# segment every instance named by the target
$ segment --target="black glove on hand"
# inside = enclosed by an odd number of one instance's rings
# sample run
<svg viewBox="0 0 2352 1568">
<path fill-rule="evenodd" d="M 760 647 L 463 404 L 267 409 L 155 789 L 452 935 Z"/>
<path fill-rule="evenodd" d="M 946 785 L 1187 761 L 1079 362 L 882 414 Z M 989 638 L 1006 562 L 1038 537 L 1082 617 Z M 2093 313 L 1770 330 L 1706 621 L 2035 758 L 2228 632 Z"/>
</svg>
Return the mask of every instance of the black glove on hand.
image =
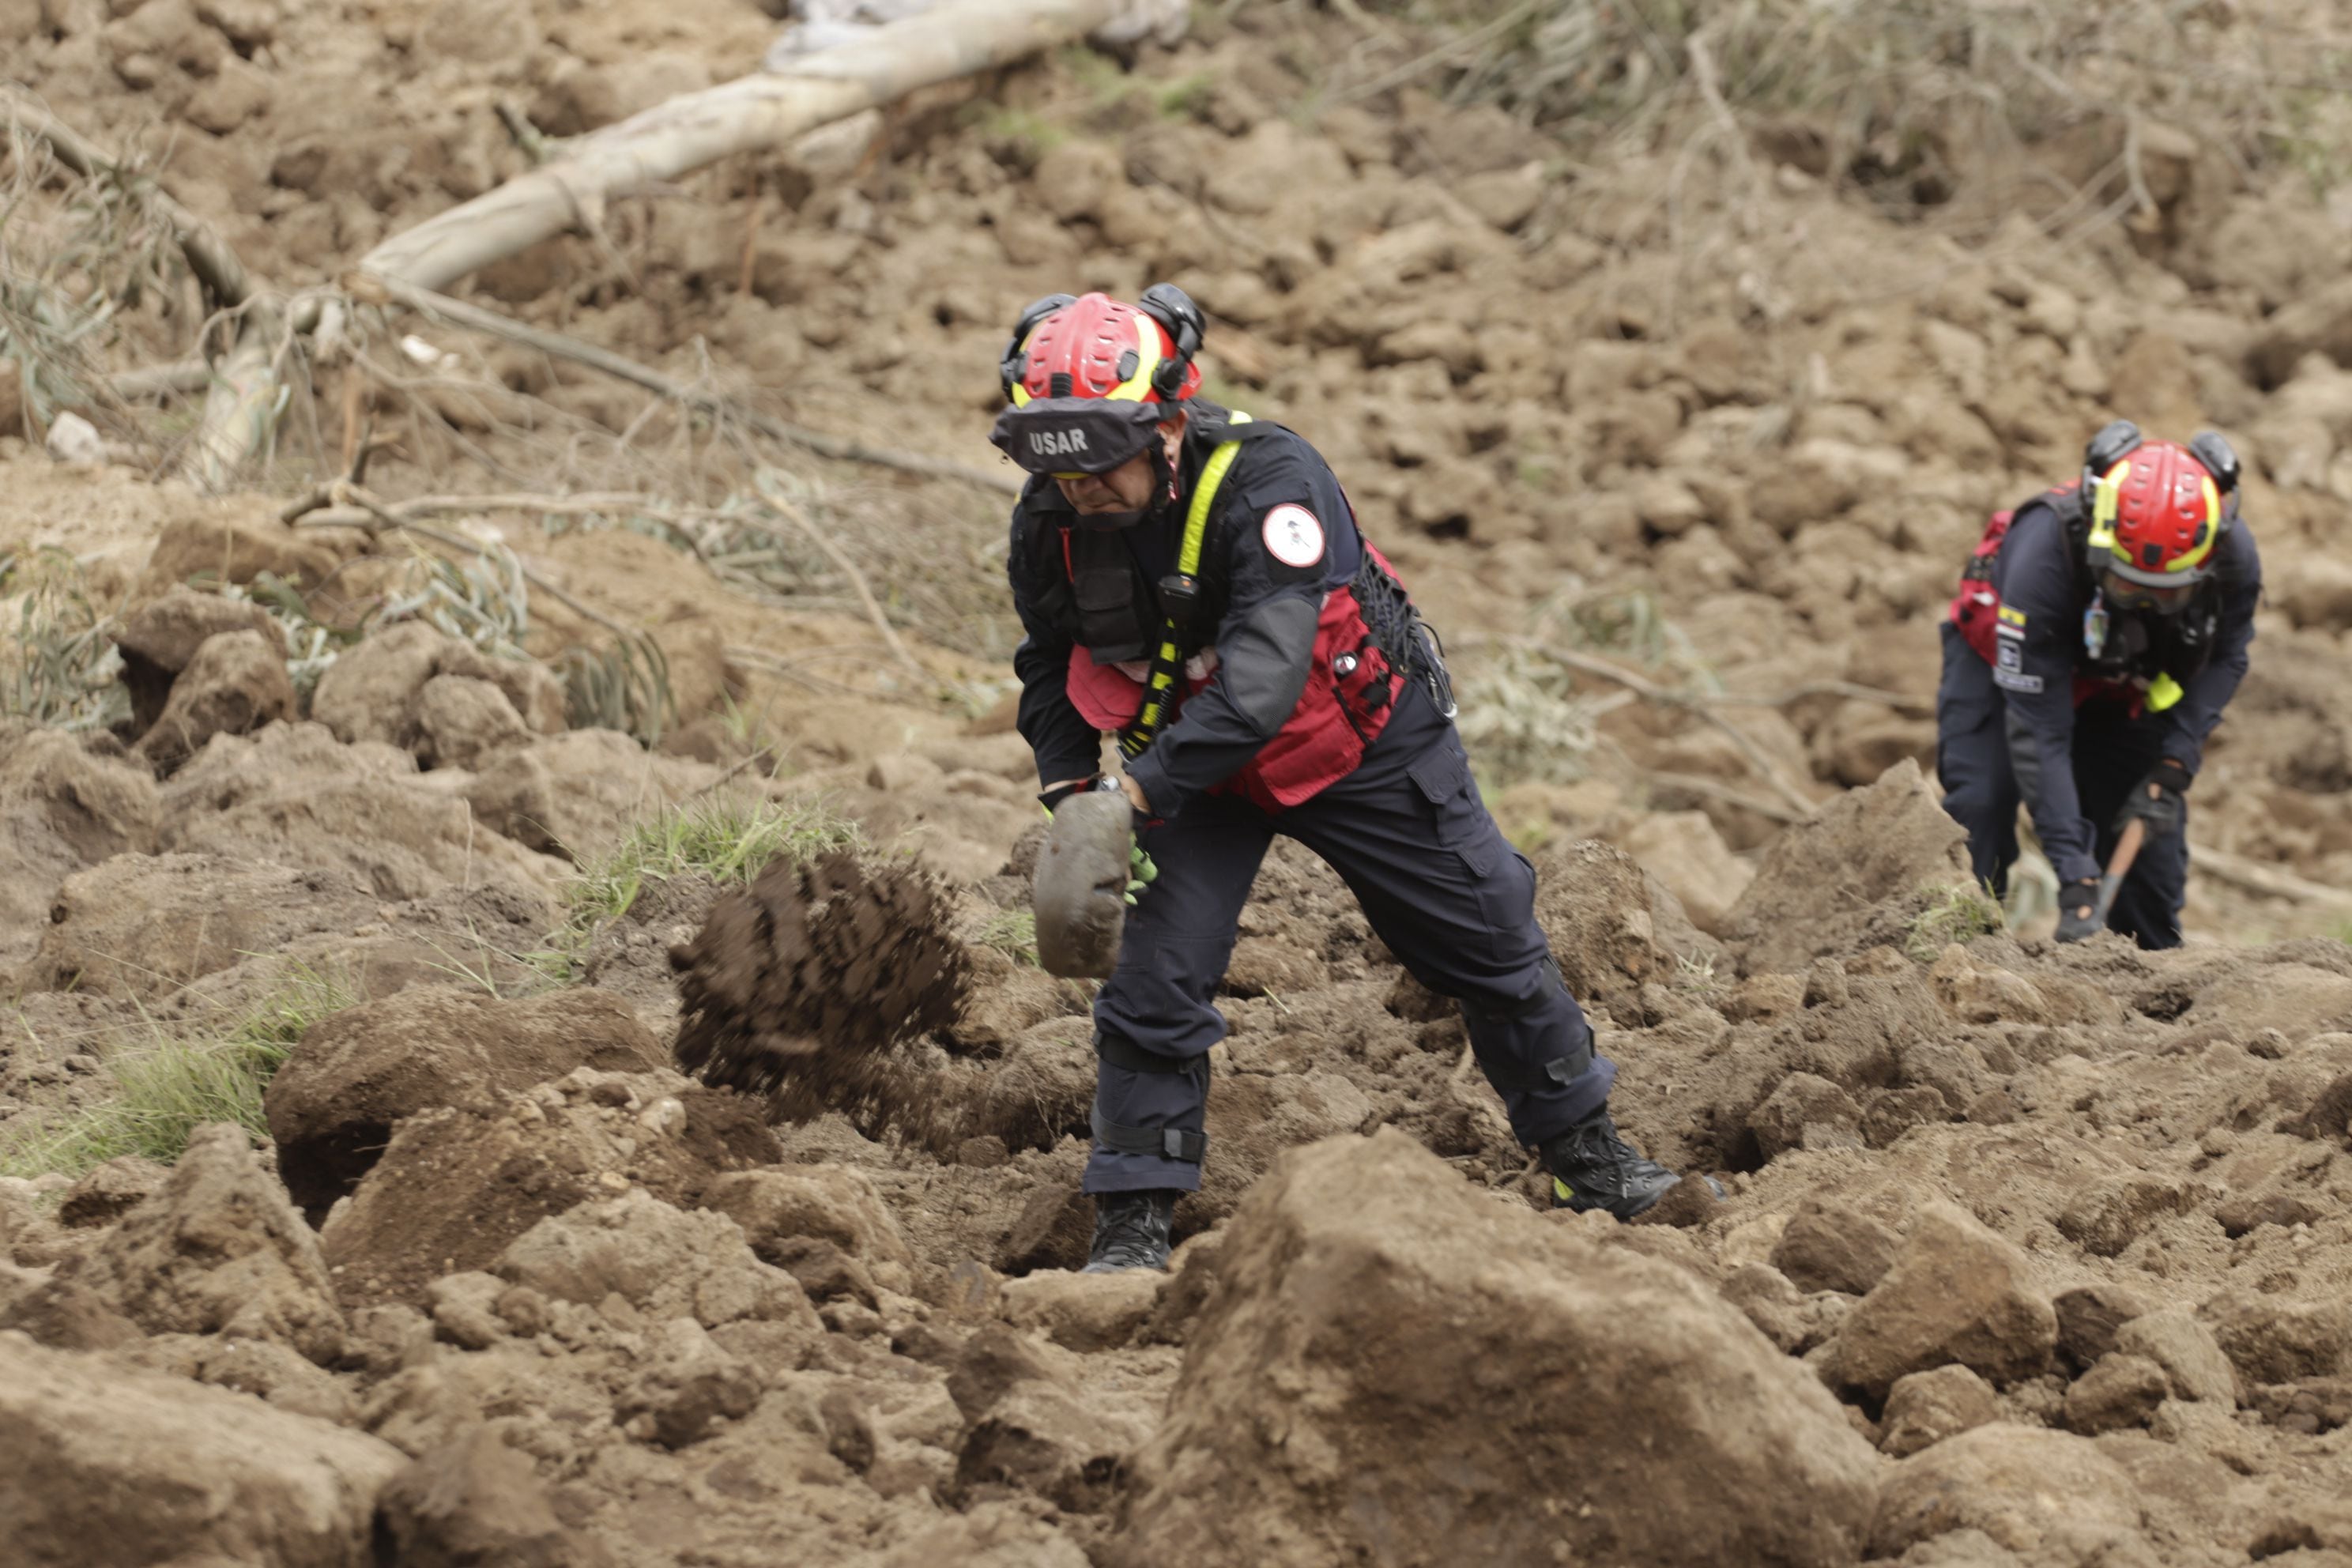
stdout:
<svg viewBox="0 0 2352 1568">
<path fill-rule="evenodd" d="M 2061 885 L 2059 895 L 2059 920 L 2055 939 L 2062 943 L 2079 942 L 2096 934 L 2104 926 L 2095 916 L 2101 879 L 2093 878 Z"/>
<path fill-rule="evenodd" d="M 2183 800 L 2192 777 L 2178 760 L 2165 759 L 2139 784 L 2129 792 L 2113 826 L 2118 833 L 2135 816 L 2146 822 L 2147 834 L 2158 837 L 2179 832 L 2183 816 Z"/>
</svg>

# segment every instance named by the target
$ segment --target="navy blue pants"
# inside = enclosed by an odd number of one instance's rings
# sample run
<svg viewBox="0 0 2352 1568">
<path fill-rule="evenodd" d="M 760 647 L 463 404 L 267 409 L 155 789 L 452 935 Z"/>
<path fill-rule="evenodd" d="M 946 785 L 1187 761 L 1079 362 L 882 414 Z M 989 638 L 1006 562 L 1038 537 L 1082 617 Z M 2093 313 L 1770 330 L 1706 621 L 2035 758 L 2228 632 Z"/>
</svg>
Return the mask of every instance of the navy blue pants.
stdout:
<svg viewBox="0 0 2352 1568">
<path fill-rule="evenodd" d="M 1943 665 L 1937 701 L 1937 771 L 1948 812 L 1967 830 L 1975 876 L 2005 899 L 2008 871 L 2020 854 L 2017 822 L 2021 795 L 2011 762 L 2005 700 L 1989 665 L 1948 622 L 1943 627 Z M 2077 707 L 2071 754 L 2081 809 L 2095 833 L 2094 853 L 2103 866 L 2110 860 L 2118 837 L 2114 824 L 2132 789 L 2144 782 L 2161 757 L 2162 724 L 2150 717 L 2135 718 L 2122 703 L 2098 699 Z M 2178 947 L 2189 864 L 2186 808 L 2180 832 L 2146 838 L 2110 911 L 2107 925 L 2148 950 Z"/>
<path fill-rule="evenodd" d="M 1234 796 L 1204 795 L 1139 836 L 1160 873 L 1129 914 L 1118 965 L 1097 996 L 1097 1140 L 1082 1186 L 1089 1194 L 1151 1189 L 1198 1190 L 1201 1146 L 1208 1089 L 1207 1052 L 1227 1031 L 1213 1000 L 1232 955 L 1240 913 L 1274 835 L 1292 837 L 1330 865 L 1354 892 L 1372 929 L 1410 972 L 1434 992 L 1458 999 L 1474 1049 L 1523 1142 L 1536 1146 L 1604 1107 L 1616 1072 L 1613 1063 L 1591 1054 L 1591 1029 L 1561 979 L 1534 914 L 1534 869 L 1507 841 L 1482 804 L 1455 731 L 1415 686 L 1355 772 L 1304 804 L 1274 816 Z M 1155 1140 L 1163 1146 L 1147 1152 L 1131 1145 Z"/>
</svg>

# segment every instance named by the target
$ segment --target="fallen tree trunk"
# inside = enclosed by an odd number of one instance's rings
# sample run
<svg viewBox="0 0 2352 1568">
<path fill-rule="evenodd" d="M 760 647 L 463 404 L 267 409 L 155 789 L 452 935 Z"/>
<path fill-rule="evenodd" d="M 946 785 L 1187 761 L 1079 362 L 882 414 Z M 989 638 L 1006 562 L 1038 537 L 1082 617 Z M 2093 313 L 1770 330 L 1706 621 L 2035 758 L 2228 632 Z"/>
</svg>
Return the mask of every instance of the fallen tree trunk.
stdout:
<svg viewBox="0 0 2352 1568">
<path fill-rule="evenodd" d="M 774 151 L 812 130 L 866 110 L 886 105 L 919 89 L 1003 66 L 1095 30 L 1120 8 L 1116 0 L 951 0 L 933 10 L 878 29 L 871 37 L 798 60 L 790 74 L 758 74 L 675 99 L 569 142 L 559 156 L 380 244 L 359 261 L 360 269 L 434 290 L 600 215 L 605 203 L 736 154 Z"/>
</svg>

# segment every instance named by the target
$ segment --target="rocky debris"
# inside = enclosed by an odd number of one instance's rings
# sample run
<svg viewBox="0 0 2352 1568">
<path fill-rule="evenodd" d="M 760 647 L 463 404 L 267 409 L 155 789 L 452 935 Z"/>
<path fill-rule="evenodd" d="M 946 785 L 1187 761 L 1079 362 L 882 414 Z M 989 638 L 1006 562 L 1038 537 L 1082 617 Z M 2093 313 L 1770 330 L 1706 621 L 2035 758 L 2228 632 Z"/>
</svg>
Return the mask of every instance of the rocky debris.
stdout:
<svg viewBox="0 0 2352 1568">
<path fill-rule="evenodd" d="M 1864 1212 L 1832 1199 L 1811 1199 L 1791 1215 L 1770 1253 L 1770 1261 L 1801 1290 L 1832 1290 L 1861 1297 L 1876 1285 L 1893 1264 L 1902 1246 L 1901 1237 Z"/>
<path fill-rule="evenodd" d="M 61 1197 L 58 1214 L 59 1223 L 70 1228 L 110 1225 L 156 1193 L 170 1179 L 168 1168 L 138 1155 L 123 1155 L 103 1162 L 76 1180 Z"/>
<path fill-rule="evenodd" d="M 2057 1340 L 2057 1318 L 2049 1301 L 2031 1288 L 2025 1256 L 1954 1205 L 1931 1201 L 1915 1214 L 1906 1244 L 1890 1269 L 1854 1309 L 1830 1346 L 1823 1373 L 1837 1384 L 1879 1399 L 1904 1374 L 1957 1362 L 2000 1384 L 2039 1373 L 2047 1363 Z"/>
<path fill-rule="evenodd" d="M 2063 1290 L 2053 1302 L 2059 1324 L 2058 1349 L 2077 1371 L 2086 1370 L 2116 1348 L 2118 1331 L 2124 1324 L 2152 1310 L 2152 1303 L 2134 1288 L 2108 1281 Z"/>
<path fill-rule="evenodd" d="M 283 639 L 275 623 L 262 606 L 175 584 L 169 591 L 129 614 L 113 636 L 123 662 L 121 680 L 131 698 L 132 735 L 143 736 L 163 711 L 174 681 L 194 661 L 204 644 L 216 635 L 249 629 L 264 637 L 283 660 Z"/>
<path fill-rule="evenodd" d="M 1588 839 L 1536 854 L 1537 914 L 1572 994 L 1638 1017 L 1640 987 L 1645 983 L 1674 981 L 1685 961 L 1702 965 L 1721 950 L 1693 925 L 1676 898 L 1623 851 Z"/>
<path fill-rule="evenodd" d="M 1641 819 L 1621 840 L 1621 847 L 1678 900 L 1697 930 L 1711 934 L 1719 933 L 1724 919 L 1754 878 L 1754 866 L 1737 857 L 1706 813 L 1695 812 L 1654 813 Z"/>
<path fill-rule="evenodd" d="M 58 887 L 70 874 L 125 851 L 145 854 L 154 847 L 159 812 L 158 792 L 150 771 L 99 753 L 59 730 L 28 729 L 20 734 L 0 727 L 0 975 L 32 957 L 51 920 Z"/>
<path fill-rule="evenodd" d="M 801 1244 L 817 1243 L 835 1248 L 878 1285 L 902 1294 L 912 1291 L 914 1258 L 897 1221 L 867 1176 L 838 1164 L 746 1170 L 720 1176 L 701 1193 L 700 1206 L 734 1219 L 757 1257 L 791 1271 L 792 1260 L 805 1256 Z"/>
<path fill-rule="evenodd" d="M 40 1348 L 16 1335 L 0 1333 L 0 1449 L 10 1456 L 0 1470 L 0 1516 L 16 1560 L 70 1568 L 122 1568 L 195 1563 L 266 1563 L 289 1568 L 338 1568 L 369 1560 L 377 1498 L 406 1461 L 397 1450 L 376 1438 L 183 1378 L 110 1366 L 98 1358 Z"/>
<path fill-rule="evenodd" d="M 1904 1375 L 1892 1384 L 1884 1410 L 1880 1448 L 1893 1458 L 1906 1458 L 1948 1438 L 1999 1420 L 2000 1413 L 1998 1396 L 1984 1380 L 1964 1366 L 1948 1365 Z"/>
<path fill-rule="evenodd" d="M 2048 1551 L 2054 1561 L 2082 1561 L 2062 1553 L 2098 1542 L 2134 1539 L 2142 1527 L 2143 1507 L 2137 1489 L 2125 1470 L 2083 1436 L 1993 1422 L 1940 1442 L 1904 1460 L 1888 1475 L 1880 1492 L 1869 1543 L 1873 1556 L 1894 1558 L 1915 1547 L 1959 1531 L 1977 1531 L 1995 1545 L 2021 1554 Z"/>
<path fill-rule="evenodd" d="M 1162 1427 L 1138 1459 L 1118 1560 L 1156 1563 L 1178 1550 L 1208 1565 L 1366 1553 L 1500 1562 L 1599 1551 L 1658 1564 L 1735 1560 L 1851 1561 L 1858 1554 L 1874 1492 L 1875 1461 L 1822 1388 L 1760 1340 L 1731 1307 L 1675 1268 L 1610 1247 L 1481 1196 L 1402 1134 L 1385 1131 L 1368 1140 L 1343 1137 L 1285 1154 L 1236 1215 L 1219 1251 L 1220 1287 L 1188 1335 L 1188 1354 Z M 1559 1496 L 1558 1510 L 1494 1506 L 1495 1497 Z M 1606 1474 L 1578 1459 L 1604 1447 L 1617 1456 Z M 1630 1448 L 1612 1436 L 1637 1424 L 1653 1440 Z"/>
<path fill-rule="evenodd" d="M 1090 1352 L 1118 1348 L 1131 1342 L 1153 1311 L 1168 1277 L 1150 1270 L 1132 1270 L 1110 1276 L 1046 1270 L 1005 1282 L 1003 1306 L 1008 1320 L 1017 1328 L 1041 1332 L 1056 1343 L 1073 1351 Z"/>
<path fill-rule="evenodd" d="M 2060 1232 L 2095 1257 L 2114 1257 L 2123 1252 L 2159 1217 L 2189 1212 L 2194 1197 L 2184 1181 L 2130 1174 L 2101 1181 L 2083 1190 L 2055 1218 Z"/>
<path fill-rule="evenodd" d="M 491 830 L 535 850 L 576 860 L 589 859 L 617 843 L 631 824 L 719 783 L 722 771 L 706 763 L 648 752 L 628 736 L 610 730 L 588 729 L 552 735 L 526 748 L 514 746 L 482 757 L 463 790 L 478 820 Z"/>
<path fill-rule="evenodd" d="M 719 1423 L 750 1415 L 765 1391 L 765 1383 L 749 1363 L 721 1347 L 694 1318 L 672 1318 L 655 1328 L 635 1376 L 616 1400 L 614 1415 L 630 1436 L 670 1448 L 685 1447 L 710 1436 Z M 757 1321 L 777 1321 L 763 1312 Z"/>
<path fill-rule="evenodd" d="M 639 1189 L 620 1198 L 584 1205 L 541 1221 L 507 1247 L 496 1265 L 499 1277 L 555 1300 L 593 1307 L 615 1295 L 656 1321 L 687 1317 L 707 1329 L 745 1320 L 782 1323 L 814 1335 L 822 1331 L 802 1289 L 790 1275 L 757 1260 L 732 1220 L 710 1213 L 679 1211 Z"/>
<path fill-rule="evenodd" d="M 162 998 L 197 978 L 238 964 L 248 953 L 283 952 L 296 937 L 330 922 L 346 931 L 368 921 L 381 906 L 345 872 L 307 871 L 211 854 L 169 854 L 158 857 L 123 855 L 68 877 L 55 895 L 55 909 L 27 974 L 35 989 L 77 989 L 145 1000 Z"/>
<path fill-rule="evenodd" d="M 321 1227 L 320 1241 L 344 1301 L 352 1306 L 421 1301 L 430 1282 L 450 1272 L 489 1269 L 509 1245 L 540 1222 L 592 1198 L 616 1197 L 637 1186 L 662 1202 L 692 1203 L 719 1175 L 775 1162 L 778 1150 L 753 1101 L 694 1087 L 670 1073 L 616 1077 L 583 1068 L 489 1109 L 445 1108 L 420 1112 L 397 1122 L 383 1156 Z"/>
<path fill-rule="evenodd" d="M 985 1327 L 966 1344 L 949 1379 L 949 1390 L 966 1424 L 958 1444 L 955 1487 L 968 1497 L 977 1489 L 1008 1487 L 1033 1494 L 1073 1513 L 1096 1512 L 1110 1501 L 1126 1476 L 1129 1460 L 1149 1432 L 1148 1412 L 1127 1404 L 1089 1397 L 1012 1330 L 1000 1326 Z"/>
<path fill-rule="evenodd" d="M 1811 1073 L 1790 1073 L 1748 1119 L 1748 1125 L 1766 1161 L 1792 1151 L 1821 1152 L 1832 1149 L 1860 1149 L 1865 1146 L 1860 1130 L 1862 1110 L 1843 1088 Z"/>
<path fill-rule="evenodd" d="M 1930 971 L 1930 983 L 1939 1002 L 1963 1023 L 1983 1025 L 2000 1023 L 2045 1023 L 2053 1021 L 2053 1009 L 2033 983 L 2006 969 L 1978 964 L 1958 942 L 1947 945 Z"/>
<path fill-rule="evenodd" d="M 941 1109 L 919 1075 L 893 1057 L 891 1047 L 953 1023 L 969 971 L 964 944 L 953 935 L 947 895 L 936 880 L 903 863 L 868 863 L 842 851 L 805 867 L 775 860 L 751 885 L 715 902 L 696 939 L 670 954 L 679 984 L 682 1020 L 674 1049 L 681 1068 L 709 1082 L 769 1096 L 779 1119 L 800 1120 L 836 1109 L 874 1127 L 907 1116 L 919 1134 L 930 1130 Z"/>
<path fill-rule="evenodd" d="M 2231 1289 L 2206 1302 L 2198 1311 L 2244 1384 L 2284 1384 L 2304 1379 L 2352 1373 L 2352 1306 L 2340 1300 L 2294 1300 Z"/>
<path fill-rule="evenodd" d="M 439 674 L 425 683 L 416 698 L 417 758 L 420 767 L 471 769 L 508 747 L 528 744 L 533 734 L 509 699 L 496 682 L 479 677 Z"/>
<path fill-rule="evenodd" d="M 1725 1300 L 1739 1309 L 1756 1328 L 1786 1354 L 1801 1355 L 1829 1338 L 1852 1304 L 1845 1298 L 1827 1293 L 1808 1297 L 1775 1268 L 1762 1262 L 1748 1262 L 1735 1268 L 1718 1286 Z"/>
<path fill-rule="evenodd" d="M 249 628 L 217 634 L 200 646 L 186 668 L 176 676 L 163 710 L 133 748 L 160 774 L 170 774 L 216 734 L 240 735 L 295 715 L 299 703 L 287 670 L 281 641 Z"/>
<path fill-rule="evenodd" d="M 2227 1408 L 2236 1405 L 2239 1392 L 2236 1373 L 2211 1330 L 2184 1308 L 2170 1308 L 2133 1317 L 2116 1331 L 2116 1353 L 2140 1357 L 2161 1368 L 2169 1395 L 2185 1400 L 2214 1403 Z"/>
<path fill-rule="evenodd" d="M 1906 758 L 1868 786 L 1839 796 L 1805 823 L 1796 825 L 1773 841 L 1748 889 L 1724 920 L 1723 934 L 1748 973 L 1799 971 L 1818 956 L 1858 952 L 1881 944 L 1903 947 L 1912 921 L 1955 890 L 1974 888 L 1965 851 L 1965 833 L 1942 808 L 1915 761 Z"/>
<path fill-rule="evenodd" d="M 2063 1411 L 2066 1426 L 2087 1436 L 2146 1425 L 2168 1395 L 2168 1386 L 2165 1369 L 2145 1357 L 2118 1352 L 2105 1356 L 2066 1390 Z"/>
<path fill-rule="evenodd" d="M 380 630 L 338 658 L 321 676 L 312 698 L 311 716 L 344 742 L 378 741 L 414 753 L 423 753 L 437 743 L 425 733 L 425 691 L 436 678 L 451 676 L 485 681 L 498 688 L 527 731 L 550 736 L 565 729 L 562 682 L 546 667 L 532 660 L 494 658 L 421 621 L 408 621 Z M 455 719 L 456 704 L 445 691 L 443 718 Z"/>
<path fill-rule="evenodd" d="M 222 1123 L 198 1128 L 161 1190 L 130 1212 L 89 1250 L 66 1260 L 45 1292 L 81 1291 L 94 1306 L 150 1333 L 215 1334 L 281 1342 L 323 1365 L 342 1349 L 344 1323 L 317 1238 L 254 1156 L 242 1128 Z"/>
<path fill-rule="evenodd" d="M 265 1105 L 281 1175 L 296 1202 L 316 1219 L 355 1185 L 381 1155 L 396 1123 L 423 1110 L 455 1105 L 482 1108 L 583 1067 L 610 1073 L 645 1072 L 662 1067 L 665 1052 L 625 1001 L 593 989 L 572 988 L 511 1002 L 476 988 L 445 985 L 411 989 L 343 1011 L 308 1029 L 268 1086 Z"/>
<path fill-rule="evenodd" d="M 392 1477 L 381 1495 L 379 1535 L 404 1568 L 604 1568 L 613 1560 L 602 1542 L 562 1525 L 530 1461 L 490 1426 L 478 1426 L 420 1456 Z"/>
</svg>

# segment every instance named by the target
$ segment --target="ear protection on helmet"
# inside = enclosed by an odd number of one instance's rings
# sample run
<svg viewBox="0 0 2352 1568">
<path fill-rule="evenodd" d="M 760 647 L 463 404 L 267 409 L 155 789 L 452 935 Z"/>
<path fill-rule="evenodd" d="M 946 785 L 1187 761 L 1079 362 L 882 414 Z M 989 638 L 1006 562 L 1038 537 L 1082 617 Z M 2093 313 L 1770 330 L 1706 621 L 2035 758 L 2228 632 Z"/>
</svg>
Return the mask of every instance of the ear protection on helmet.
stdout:
<svg viewBox="0 0 2352 1568">
<path fill-rule="evenodd" d="M 1176 356 L 1163 361 L 1156 367 L 1152 377 L 1154 389 L 1162 401 L 1173 403 L 1178 398 L 1195 356 L 1204 338 L 1205 320 L 1198 306 L 1183 289 L 1172 283 L 1160 282 L 1147 288 L 1137 303 L 1139 310 L 1164 329 L 1176 348 Z"/>
<path fill-rule="evenodd" d="M 2189 444 L 2189 450 L 2210 473 L 2224 500 L 2221 527 L 2225 531 L 2237 517 L 2242 468 L 2240 459 L 2230 443 L 2217 431 L 2208 430 L 2198 433 Z"/>
<path fill-rule="evenodd" d="M 2086 501 L 2093 500 L 2095 487 L 2113 468 L 2142 445 L 2144 438 L 2139 427 L 2129 420 L 2117 419 L 2104 426 L 2086 445 L 2081 489 Z"/>
<path fill-rule="evenodd" d="M 1047 295 L 1034 301 L 1024 308 L 1018 317 L 1006 349 L 1000 361 L 1000 376 L 1003 397 L 1009 404 L 1024 371 L 1024 345 L 1039 322 L 1056 310 L 1076 302 L 1076 296 L 1064 292 Z"/>
</svg>

